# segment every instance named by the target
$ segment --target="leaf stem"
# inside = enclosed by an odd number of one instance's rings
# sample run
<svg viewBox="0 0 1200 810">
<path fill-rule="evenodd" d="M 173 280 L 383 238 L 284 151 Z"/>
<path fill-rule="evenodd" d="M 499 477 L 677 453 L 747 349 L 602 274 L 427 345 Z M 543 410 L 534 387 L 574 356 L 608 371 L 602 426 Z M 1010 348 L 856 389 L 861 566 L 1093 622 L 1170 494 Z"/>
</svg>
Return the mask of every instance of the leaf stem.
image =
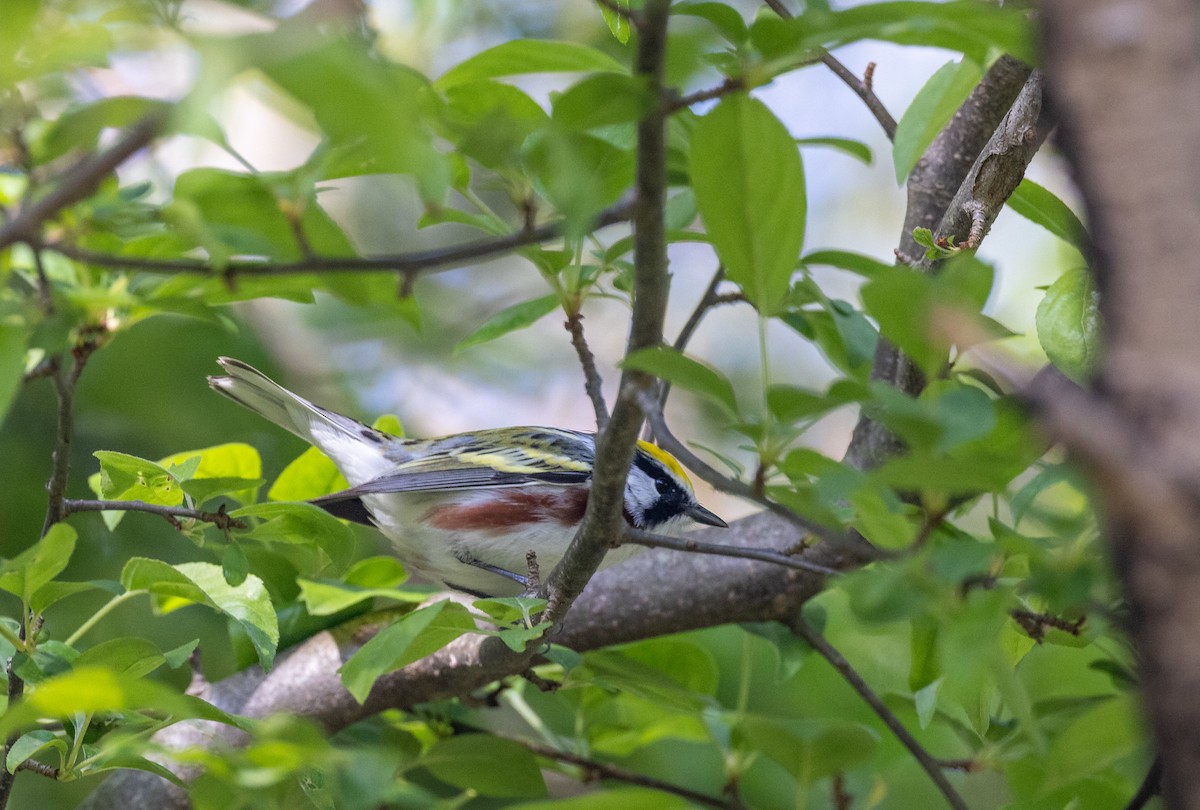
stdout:
<svg viewBox="0 0 1200 810">
<path fill-rule="evenodd" d="M 115 596 L 102 606 L 70 635 L 64 643 L 71 647 L 83 636 L 117 607 L 132 598 L 138 596 L 149 593 L 149 591 L 141 589 L 134 589 Z"/>
</svg>

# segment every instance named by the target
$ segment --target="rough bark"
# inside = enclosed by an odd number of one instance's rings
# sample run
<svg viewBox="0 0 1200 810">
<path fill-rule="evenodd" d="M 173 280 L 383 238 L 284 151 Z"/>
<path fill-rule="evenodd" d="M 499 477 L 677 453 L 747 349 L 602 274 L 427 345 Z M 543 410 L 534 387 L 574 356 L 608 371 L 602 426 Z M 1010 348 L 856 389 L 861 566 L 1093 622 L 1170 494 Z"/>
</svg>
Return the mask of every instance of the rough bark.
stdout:
<svg viewBox="0 0 1200 810">
<path fill-rule="evenodd" d="M 1118 572 L 1124 581 L 1130 606 L 1130 629 L 1140 656 L 1145 703 L 1153 732 L 1162 753 L 1165 794 L 1170 807 L 1200 807 L 1200 541 L 1200 352 L 1200 261 L 1190 239 L 1200 215 L 1200 5 L 1182 0 L 1046 0 L 1044 50 L 1054 103 L 1063 122 L 1062 143 L 1086 202 L 1104 329 L 1102 358 L 1095 392 L 1089 398 L 1034 391 L 1052 428 L 1094 473 Z M 1103 434 L 1071 429 L 1085 419 L 1103 425 Z"/>
</svg>

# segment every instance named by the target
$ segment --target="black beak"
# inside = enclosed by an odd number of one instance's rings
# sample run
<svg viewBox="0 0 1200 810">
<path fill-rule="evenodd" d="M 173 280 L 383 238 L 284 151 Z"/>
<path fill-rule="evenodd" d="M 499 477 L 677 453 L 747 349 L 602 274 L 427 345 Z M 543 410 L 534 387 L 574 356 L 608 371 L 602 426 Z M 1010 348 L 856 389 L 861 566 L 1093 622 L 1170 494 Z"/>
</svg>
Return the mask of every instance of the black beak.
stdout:
<svg viewBox="0 0 1200 810">
<path fill-rule="evenodd" d="M 728 528 L 728 524 L 714 513 L 707 509 L 697 503 L 693 503 L 687 507 L 685 514 L 696 522 L 705 525 L 723 528 Z"/>
</svg>

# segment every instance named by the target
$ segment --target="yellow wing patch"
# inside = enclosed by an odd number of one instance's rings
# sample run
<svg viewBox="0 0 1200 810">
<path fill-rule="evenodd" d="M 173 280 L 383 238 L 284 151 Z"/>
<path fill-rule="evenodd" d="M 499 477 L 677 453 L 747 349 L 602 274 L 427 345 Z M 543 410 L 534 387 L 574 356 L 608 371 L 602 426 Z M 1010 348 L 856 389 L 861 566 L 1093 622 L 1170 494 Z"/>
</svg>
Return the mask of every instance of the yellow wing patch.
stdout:
<svg viewBox="0 0 1200 810">
<path fill-rule="evenodd" d="M 639 448 L 658 461 L 682 482 L 691 491 L 692 485 L 689 478 L 681 465 L 675 457 L 659 447 L 644 440 L 639 440 L 637 444 Z"/>
</svg>

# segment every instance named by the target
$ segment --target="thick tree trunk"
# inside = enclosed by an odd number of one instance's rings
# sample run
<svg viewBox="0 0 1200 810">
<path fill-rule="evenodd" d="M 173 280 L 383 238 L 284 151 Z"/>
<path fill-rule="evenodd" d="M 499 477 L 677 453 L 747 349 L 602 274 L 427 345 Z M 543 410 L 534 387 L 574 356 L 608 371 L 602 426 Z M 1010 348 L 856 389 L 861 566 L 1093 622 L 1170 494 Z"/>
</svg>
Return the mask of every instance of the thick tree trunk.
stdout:
<svg viewBox="0 0 1200 810">
<path fill-rule="evenodd" d="M 1146 709 L 1163 758 L 1165 795 L 1171 807 L 1200 807 L 1200 257 L 1192 240 L 1200 223 L 1200 4 L 1186 0 L 1044 0 L 1046 67 L 1062 129 L 1062 142 L 1085 198 L 1104 325 L 1104 350 L 1094 398 L 1041 396 L 1050 424 L 1095 474 L 1118 570 L 1126 585 L 1131 611 L 1131 631 L 1141 657 Z M 1079 429 L 1080 419 L 1103 426 L 1100 432 Z"/>
</svg>

